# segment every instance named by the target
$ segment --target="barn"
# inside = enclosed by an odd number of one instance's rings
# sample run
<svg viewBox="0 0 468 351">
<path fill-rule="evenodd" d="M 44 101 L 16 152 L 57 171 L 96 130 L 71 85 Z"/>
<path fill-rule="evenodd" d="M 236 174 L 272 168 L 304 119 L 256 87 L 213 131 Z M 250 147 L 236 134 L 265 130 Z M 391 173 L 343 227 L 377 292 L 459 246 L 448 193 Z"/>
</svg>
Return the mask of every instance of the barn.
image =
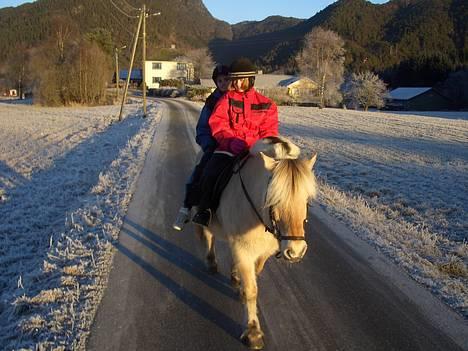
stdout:
<svg viewBox="0 0 468 351">
<path fill-rule="evenodd" d="M 448 110 L 452 108 L 452 101 L 448 98 L 442 95 L 431 87 L 400 87 L 389 92 L 389 95 L 386 102 L 386 109 L 393 110 L 431 111 L 444 110 Z"/>
</svg>

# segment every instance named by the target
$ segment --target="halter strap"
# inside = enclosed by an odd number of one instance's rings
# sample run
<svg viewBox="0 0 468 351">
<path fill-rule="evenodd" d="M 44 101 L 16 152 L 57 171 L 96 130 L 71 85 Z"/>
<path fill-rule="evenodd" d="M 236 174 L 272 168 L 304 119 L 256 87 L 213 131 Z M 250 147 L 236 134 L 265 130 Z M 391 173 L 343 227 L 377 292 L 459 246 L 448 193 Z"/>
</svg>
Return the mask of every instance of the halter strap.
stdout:
<svg viewBox="0 0 468 351">
<path fill-rule="evenodd" d="M 241 174 L 241 170 L 249 159 L 250 155 L 243 160 L 238 169 L 233 173 L 238 173 L 243 191 L 251 207 L 259 220 L 265 227 L 265 232 L 269 232 L 275 236 L 279 241 L 286 240 L 304 240 L 305 242 L 305 237 L 299 236 L 288 236 L 282 235 L 280 230 L 274 219 L 273 214 L 273 207 L 269 207 L 269 212 L 270 220 L 273 226 L 268 226 L 264 221 L 262 217 L 256 208 L 246 188 Z"/>
</svg>

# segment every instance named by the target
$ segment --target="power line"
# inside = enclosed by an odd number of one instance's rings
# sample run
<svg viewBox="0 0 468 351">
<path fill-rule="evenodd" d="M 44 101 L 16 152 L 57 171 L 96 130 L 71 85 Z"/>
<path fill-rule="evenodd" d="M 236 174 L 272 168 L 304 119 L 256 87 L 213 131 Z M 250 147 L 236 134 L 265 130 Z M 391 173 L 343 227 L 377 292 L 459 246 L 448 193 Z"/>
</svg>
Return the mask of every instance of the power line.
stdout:
<svg viewBox="0 0 468 351">
<path fill-rule="evenodd" d="M 140 16 L 134 16 L 130 15 L 123 10 L 118 7 L 113 1 L 114 0 L 109 0 L 112 5 L 121 13 L 126 16 L 130 18 L 137 18 Z"/>
<path fill-rule="evenodd" d="M 129 34 L 132 39 L 133 36 L 135 34 L 128 29 L 128 23 L 127 25 L 123 24 L 119 18 L 115 15 L 114 14 L 112 10 L 112 6 L 104 5 L 109 3 L 105 2 L 106 1 L 99 1 L 103 6 L 105 9 L 107 11 L 105 12 L 110 14 L 112 18 L 121 28 L 123 30 Z"/>
<path fill-rule="evenodd" d="M 133 10 L 136 11 L 140 11 L 140 9 L 133 6 L 126 1 L 125 0 L 121 0 L 125 5 L 129 7 Z"/>
<path fill-rule="evenodd" d="M 125 30 L 132 38 L 134 34 L 135 33 L 133 33 L 124 25 L 122 23 L 111 11 L 110 14 L 113 18 L 120 26 L 123 30 Z"/>
</svg>

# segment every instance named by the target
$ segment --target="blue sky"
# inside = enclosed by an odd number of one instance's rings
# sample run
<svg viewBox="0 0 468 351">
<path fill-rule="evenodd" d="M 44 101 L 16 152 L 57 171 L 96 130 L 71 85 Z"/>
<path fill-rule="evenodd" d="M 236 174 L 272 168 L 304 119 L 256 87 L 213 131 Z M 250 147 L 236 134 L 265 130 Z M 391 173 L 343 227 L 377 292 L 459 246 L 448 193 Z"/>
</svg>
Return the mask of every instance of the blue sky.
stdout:
<svg viewBox="0 0 468 351">
<path fill-rule="evenodd" d="M 324 8 L 334 2 L 329 0 L 236 0 L 232 1 L 218 0 L 203 0 L 203 2 L 214 17 L 228 22 L 232 24 L 247 20 L 261 20 L 272 15 L 279 15 L 288 17 L 307 18 L 311 17 Z M 0 0 L 0 8 L 10 6 L 17 6 L 28 1 L 16 0 Z M 389 0 L 371 0 L 372 3 L 384 3 Z M 107 1 L 105 0 L 96 0 L 99 1 Z M 119 4 L 119 0 L 115 1 Z"/>
<path fill-rule="evenodd" d="M 334 2 L 329 0 L 236 0 L 232 1 L 218 0 L 203 0 L 203 2 L 214 17 L 228 22 L 232 24 L 247 20 L 261 20 L 272 15 L 279 15 L 287 17 L 305 18 L 309 18 L 313 16 L 318 12 Z M 389 0 L 372 0 L 371 3 L 384 3 Z"/>
</svg>

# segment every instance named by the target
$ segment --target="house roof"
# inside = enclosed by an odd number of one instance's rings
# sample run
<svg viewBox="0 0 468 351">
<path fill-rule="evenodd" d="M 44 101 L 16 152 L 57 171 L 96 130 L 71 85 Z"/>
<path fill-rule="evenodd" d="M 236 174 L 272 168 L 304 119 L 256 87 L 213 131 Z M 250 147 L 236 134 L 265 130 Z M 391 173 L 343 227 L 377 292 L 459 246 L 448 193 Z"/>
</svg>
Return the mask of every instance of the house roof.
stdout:
<svg viewBox="0 0 468 351">
<path fill-rule="evenodd" d="M 266 74 L 260 74 L 262 75 L 257 75 L 255 81 L 255 87 L 258 88 L 263 89 L 281 86 L 288 86 L 284 83 L 296 77 L 290 75 L 286 75 Z"/>
<path fill-rule="evenodd" d="M 407 100 L 411 99 L 428 91 L 433 88 L 429 87 L 401 87 L 393 90 L 389 92 L 389 96 L 391 99 L 398 100 Z"/>
</svg>

